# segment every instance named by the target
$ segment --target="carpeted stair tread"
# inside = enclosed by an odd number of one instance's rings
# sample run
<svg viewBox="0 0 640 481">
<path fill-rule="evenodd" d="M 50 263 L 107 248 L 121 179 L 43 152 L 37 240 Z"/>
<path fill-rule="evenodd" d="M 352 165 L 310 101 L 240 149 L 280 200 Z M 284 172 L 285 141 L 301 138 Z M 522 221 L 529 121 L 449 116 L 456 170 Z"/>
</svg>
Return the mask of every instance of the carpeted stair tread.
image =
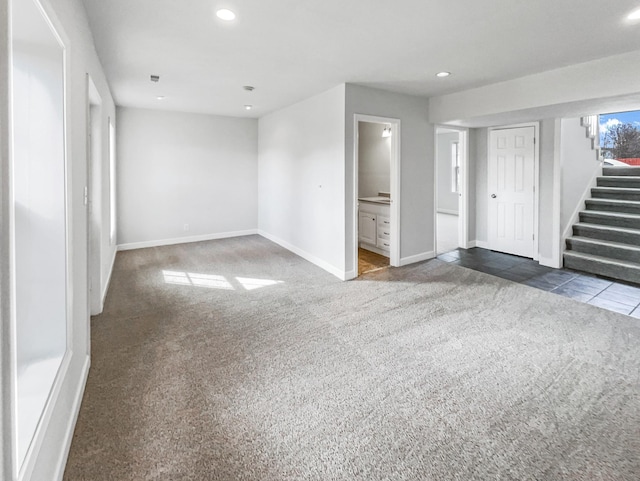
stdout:
<svg viewBox="0 0 640 481">
<path fill-rule="evenodd" d="M 640 201 L 629 200 L 617 199 L 611 199 L 596 198 L 592 199 L 587 199 L 586 202 L 588 203 L 592 203 L 600 205 L 604 205 L 608 204 L 617 205 L 622 207 L 627 206 L 640 206 Z"/>
<path fill-rule="evenodd" d="M 603 169 L 603 176 L 640 176 L 640 166 L 616 167 L 608 167 L 604 166 Z"/>
<path fill-rule="evenodd" d="M 591 192 L 592 198 L 619 199 L 640 201 L 640 188 L 622 187 L 592 187 Z"/>
<path fill-rule="evenodd" d="M 596 274 L 637 283 L 640 283 L 640 264 L 619 259 L 613 259 L 592 254 L 583 253 L 570 250 L 565 252 L 564 257 L 564 265 L 569 268 L 589 272 Z"/>
<path fill-rule="evenodd" d="M 631 218 L 636 219 L 640 219 L 640 214 L 623 213 L 619 212 L 602 211 L 592 210 L 584 211 L 580 212 L 593 215 L 600 215 L 608 217 Z"/>
<path fill-rule="evenodd" d="M 579 236 L 574 236 L 566 240 L 568 252 L 578 252 L 588 254 L 598 255 L 605 257 L 640 263 L 640 246 L 625 243 Z"/>
<path fill-rule="evenodd" d="M 640 192 L 640 188 L 626 187 L 617 187 L 609 186 L 603 187 L 597 186 L 599 187 L 595 187 L 591 188 L 597 192 L 609 192 L 607 191 L 615 192 L 625 192 L 627 191 L 631 193 L 636 193 Z"/>
<path fill-rule="evenodd" d="M 624 228 L 599 224 L 595 224 L 584 222 L 580 222 L 573 225 L 573 235 L 575 236 L 586 237 L 624 243 L 635 245 L 640 245 L 640 229 Z"/>
<path fill-rule="evenodd" d="M 605 176 L 597 178 L 597 187 L 610 187 L 633 188 L 640 188 L 640 177 L 636 176 Z"/>
<path fill-rule="evenodd" d="M 600 224 L 624 228 L 640 229 L 640 214 L 612 212 L 608 211 L 604 211 L 586 210 L 579 213 L 580 221 L 601 225 Z"/>
<path fill-rule="evenodd" d="M 640 229 L 626 228 L 619 227 L 615 226 L 611 226 L 599 224 L 595 224 L 586 222 L 579 222 L 573 225 L 578 228 L 583 227 L 609 231 L 614 232 L 619 232 L 640 235 Z"/>
</svg>

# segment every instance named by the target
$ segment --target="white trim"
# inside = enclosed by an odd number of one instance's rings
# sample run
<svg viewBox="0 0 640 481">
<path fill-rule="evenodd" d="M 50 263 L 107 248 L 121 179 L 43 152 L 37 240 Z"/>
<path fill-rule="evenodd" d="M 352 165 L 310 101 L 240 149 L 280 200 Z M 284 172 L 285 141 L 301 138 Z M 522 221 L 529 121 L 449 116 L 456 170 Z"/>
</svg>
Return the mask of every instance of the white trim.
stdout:
<svg viewBox="0 0 640 481">
<path fill-rule="evenodd" d="M 554 268 L 561 268 L 562 266 L 558 264 L 557 260 L 553 257 L 549 257 L 539 256 L 539 264 L 543 266 Z"/>
<path fill-rule="evenodd" d="M 357 270 L 353 270 L 345 272 L 343 281 L 344 280 L 346 281 L 354 279 L 358 277 L 358 273 Z"/>
<path fill-rule="evenodd" d="M 488 241 L 484 241 L 476 240 L 475 243 L 475 247 L 481 248 L 485 249 L 490 250 L 490 247 Z"/>
<path fill-rule="evenodd" d="M 108 275 L 107 280 L 104 287 L 101 298 L 101 305 L 103 309 L 107 293 L 110 286 L 110 284 L 113 272 L 116 257 L 117 251 L 117 249 L 114 249 L 111 261 Z"/>
<path fill-rule="evenodd" d="M 80 382 L 76 391 L 73 397 L 73 404 L 71 408 L 72 417 L 67 424 L 66 430 L 56 466 L 53 479 L 55 481 L 61 481 L 63 478 L 67 460 L 70 449 L 75 428 L 80 410 L 89 372 L 90 362 L 90 357 L 88 354 L 85 358 L 80 377 Z"/>
<path fill-rule="evenodd" d="M 553 202 L 552 209 L 552 257 L 549 259 L 540 256 L 539 264 L 558 268 L 562 267 L 562 259 L 564 238 L 560 235 L 561 223 L 562 185 L 562 143 L 561 139 L 562 135 L 562 119 L 554 119 L 554 126 L 553 175 L 553 193 L 552 198 Z"/>
<path fill-rule="evenodd" d="M 467 246 L 466 248 L 468 249 L 477 247 L 477 241 L 475 240 L 471 241 L 469 241 L 467 242 Z"/>
<path fill-rule="evenodd" d="M 400 266 L 403 266 L 423 261 L 435 258 L 436 256 L 435 251 L 426 252 L 419 254 L 405 257 L 400 259 Z"/>
<path fill-rule="evenodd" d="M 17 479 L 20 481 L 31 479 L 32 474 L 38 459 L 41 448 L 48 430 L 52 415 L 58 401 L 62 387 L 66 383 L 73 352 L 71 349 L 67 348 L 57 372 L 53 383 L 32 439 L 21 466 L 19 467 L 19 471 Z"/>
<path fill-rule="evenodd" d="M 488 137 L 489 153 L 488 163 L 490 162 L 491 152 L 491 143 L 490 136 L 492 131 L 509 129 L 534 127 L 534 213 L 533 211 L 534 218 L 533 233 L 534 231 L 533 250 L 533 260 L 539 260 L 539 212 L 540 208 L 539 203 L 540 181 L 539 153 L 540 149 L 540 122 L 527 122 L 529 123 L 512 124 L 493 127 L 489 128 L 487 133 Z M 487 177 L 489 170 L 487 167 Z"/>
<path fill-rule="evenodd" d="M 314 264 L 344 281 L 350 279 L 346 274 L 353 274 L 353 270 L 348 272 L 341 270 L 321 259 L 279 238 L 261 230 L 257 230 L 259 235 L 275 243 L 299 256 L 308 261 Z"/>
<path fill-rule="evenodd" d="M 459 216 L 459 212 L 454 210 L 448 209 L 443 209 L 439 208 L 441 209 L 436 209 L 437 211 L 437 213 L 441 213 L 451 215 Z"/>
<path fill-rule="evenodd" d="M 147 241 L 122 244 L 117 246 L 117 251 L 123 251 L 144 248 L 154 247 L 204 241 L 243 236 L 259 234 L 258 229 L 250 229 L 248 230 L 227 232 L 184 237 Z"/>
<path fill-rule="evenodd" d="M 392 131 L 391 141 L 390 190 L 391 198 L 390 209 L 391 231 L 391 248 L 389 254 L 390 266 L 400 266 L 400 246 L 401 242 L 400 235 L 400 230 L 401 207 L 400 203 L 401 193 L 401 123 L 400 119 L 354 113 L 353 140 L 354 144 L 353 153 L 354 157 L 353 164 L 353 223 L 352 227 L 353 237 L 353 244 L 352 248 L 354 263 L 354 270 L 357 274 L 358 258 L 358 246 L 359 242 L 358 235 L 358 185 L 359 169 L 358 158 L 359 154 L 358 125 L 360 121 L 386 124 L 390 124 Z"/>
</svg>

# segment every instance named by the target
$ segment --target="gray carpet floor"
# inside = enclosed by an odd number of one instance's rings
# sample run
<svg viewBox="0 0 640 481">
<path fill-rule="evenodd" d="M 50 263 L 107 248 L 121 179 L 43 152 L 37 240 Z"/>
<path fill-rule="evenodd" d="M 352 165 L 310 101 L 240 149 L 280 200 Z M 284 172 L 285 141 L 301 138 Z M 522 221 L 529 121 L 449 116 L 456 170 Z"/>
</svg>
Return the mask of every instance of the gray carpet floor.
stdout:
<svg viewBox="0 0 640 481">
<path fill-rule="evenodd" d="M 345 283 L 259 236 L 122 252 L 118 254 L 104 313 L 92 320 L 92 364 L 64 480 L 466 480 L 640 480 L 640 326 L 636 319 L 437 260 L 375 272 Z"/>
</svg>

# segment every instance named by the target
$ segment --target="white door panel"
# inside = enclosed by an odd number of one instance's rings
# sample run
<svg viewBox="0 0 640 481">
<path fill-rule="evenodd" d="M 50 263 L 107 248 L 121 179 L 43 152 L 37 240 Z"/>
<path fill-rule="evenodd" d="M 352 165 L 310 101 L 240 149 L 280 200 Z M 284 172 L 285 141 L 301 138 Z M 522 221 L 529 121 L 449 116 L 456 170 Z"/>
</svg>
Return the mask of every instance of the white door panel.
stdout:
<svg viewBox="0 0 640 481">
<path fill-rule="evenodd" d="M 494 250 L 531 258 L 534 256 L 535 142 L 535 127 L 518 128 L 494 130 L 490 132 L 490 143 L 488 168 L 489 210 L 489 248 Z"/>
</svg>

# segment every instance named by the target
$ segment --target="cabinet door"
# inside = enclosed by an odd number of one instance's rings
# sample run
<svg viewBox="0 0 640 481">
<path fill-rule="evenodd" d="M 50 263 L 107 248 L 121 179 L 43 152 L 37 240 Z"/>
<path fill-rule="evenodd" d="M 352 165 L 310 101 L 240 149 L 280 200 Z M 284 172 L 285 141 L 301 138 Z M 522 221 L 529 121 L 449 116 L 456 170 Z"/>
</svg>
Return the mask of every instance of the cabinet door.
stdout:
<svg viewBox="0 0 640 481">
<path fill-rule="evenodd" d="M 364 212 L 359 212 L 359 241 L 371 244 L 376 245 L 377 236 L 376 221 L 376 215 Z"/>
</svg>

